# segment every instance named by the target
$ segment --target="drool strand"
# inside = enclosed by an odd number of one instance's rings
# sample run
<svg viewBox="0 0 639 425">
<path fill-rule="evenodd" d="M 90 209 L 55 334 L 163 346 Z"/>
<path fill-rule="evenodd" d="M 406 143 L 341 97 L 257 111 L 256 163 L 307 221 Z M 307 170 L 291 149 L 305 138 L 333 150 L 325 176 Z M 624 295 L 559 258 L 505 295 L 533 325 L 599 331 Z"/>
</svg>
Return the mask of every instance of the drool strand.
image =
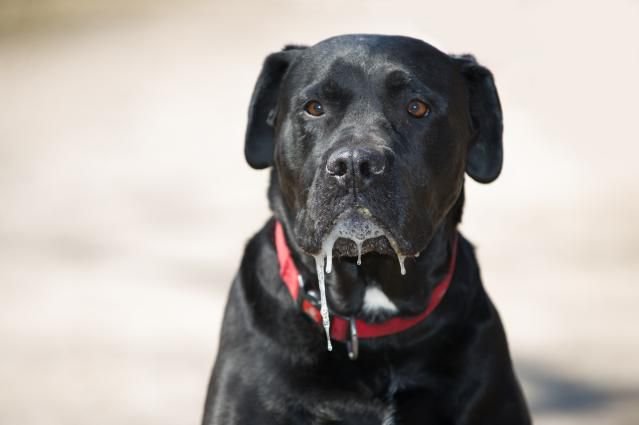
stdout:
<svg viewBox="0 0 639 425">
<path fill-rule="evenodd" d="M 324 257 L 323 252 L 318 255 L 314 256 L 316 263 L 316 269 L 318 277 L 319 289 L 320 290 L 321 306 L 320 311 L 322 319 L 324 329 L 326 334 L 327 340 L 327 347 L 328 351 L 332 351 L 332 347 L 330 333 L 330 319 L 328 310 L 327 305 L 325 285 L 324 264 Z"/>
</svg>

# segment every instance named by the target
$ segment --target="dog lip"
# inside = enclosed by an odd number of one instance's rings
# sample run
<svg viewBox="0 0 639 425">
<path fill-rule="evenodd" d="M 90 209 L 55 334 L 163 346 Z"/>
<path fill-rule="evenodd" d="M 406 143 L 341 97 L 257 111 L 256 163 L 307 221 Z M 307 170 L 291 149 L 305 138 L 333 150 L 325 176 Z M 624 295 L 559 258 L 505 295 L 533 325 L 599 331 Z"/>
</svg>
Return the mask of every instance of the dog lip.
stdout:
<svg viewBox="0 0 639 425">
<path fill-rule="evenodd" d="M 364 255 L 371 253 L 376 253 L 384 255 L 394 256 L 395 252 L 392 248 L 390 242 L 386 236 L 383 235 L 378 237 L 367 239 L 362 243 L 361 254 Z M 359 254 L 356 243 L 351 240 L 344 238 L 338 238 L 334 245 L 332 253 L 333 257 L 349 257 L 356 258 Z"/>
</svg>

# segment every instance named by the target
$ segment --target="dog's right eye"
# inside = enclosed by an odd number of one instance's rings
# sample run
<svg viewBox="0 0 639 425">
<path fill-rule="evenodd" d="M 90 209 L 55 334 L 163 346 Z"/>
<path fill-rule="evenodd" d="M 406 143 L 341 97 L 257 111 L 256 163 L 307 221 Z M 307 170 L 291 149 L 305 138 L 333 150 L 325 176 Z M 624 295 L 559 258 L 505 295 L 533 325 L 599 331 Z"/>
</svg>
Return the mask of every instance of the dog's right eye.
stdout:
<svg viewBox="0 0 639 425">
<path fill-rule="evenodd" d="M 307 113 L 313 116 L 317 117 L 323 115 L 325 112 L 323 107 L 321 103 L 315 100 L 311 101 L 309 101 L 305 106 L 304 108 Z"/>
</svg>

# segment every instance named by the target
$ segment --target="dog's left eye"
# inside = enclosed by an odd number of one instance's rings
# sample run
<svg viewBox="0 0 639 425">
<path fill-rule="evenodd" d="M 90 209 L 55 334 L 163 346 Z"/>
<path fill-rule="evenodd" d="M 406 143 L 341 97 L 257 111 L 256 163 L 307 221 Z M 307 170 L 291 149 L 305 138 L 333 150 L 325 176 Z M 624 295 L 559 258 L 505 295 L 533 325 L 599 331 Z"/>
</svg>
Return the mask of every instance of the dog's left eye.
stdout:
<svg viewBox="0 0 639 425">
<path fill-rule="evenodd" d="M 429 114 L 430 110 L 429 106 L 425 103 L 417 99 L 413 99 L 408 103 L 407 108 L 408 113 L 417 118 L 421 118 Z"/>
<path fill-rule="evenodd" d="M 321 103 L 315 100 L 311 101 L 309 101 L 305 106 L 304 108 L 307 113 L 313 116 L 317 117 L 323 115 L 325 112 L 324 108 Z"/>
</svg>

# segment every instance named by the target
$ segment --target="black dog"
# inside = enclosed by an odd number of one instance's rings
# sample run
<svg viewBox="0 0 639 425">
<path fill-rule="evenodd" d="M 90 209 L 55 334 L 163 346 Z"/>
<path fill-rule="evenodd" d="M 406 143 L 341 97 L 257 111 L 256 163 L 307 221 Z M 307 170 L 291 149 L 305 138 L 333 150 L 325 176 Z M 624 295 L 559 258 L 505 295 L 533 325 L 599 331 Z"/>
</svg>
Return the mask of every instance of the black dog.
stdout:
<svg viewBox="0 0 639 425">
<path fill-rule="evenodd" d="M 419 40 L 402 37 L 351 35 L 332 38 L 309 48 L 292 46 L 267 57 L 256 85 L 250 107 L 245 152 L 248 163 L 256 169 L 272 166 L 269 199 L 274 216 L 249 243 L 230 293 L 204 415 L 204 424 L 451 424 L 522 425 L 531 421 L 513 369 L 500 319 L 483 288 L 472 246 L 456 230 L 462 216 L 464 173 L 484 184 L 498 178 L 502 164 L 502 113 L 492 74 L 471 56 L 449 56 Z M 327 333 L 332 339 L 332 351 L 327 350 Z M 326 273 L 326 294 L 320 289 Z M 330 329 L 321 327 L 330 316 Z"/>
</svg>

